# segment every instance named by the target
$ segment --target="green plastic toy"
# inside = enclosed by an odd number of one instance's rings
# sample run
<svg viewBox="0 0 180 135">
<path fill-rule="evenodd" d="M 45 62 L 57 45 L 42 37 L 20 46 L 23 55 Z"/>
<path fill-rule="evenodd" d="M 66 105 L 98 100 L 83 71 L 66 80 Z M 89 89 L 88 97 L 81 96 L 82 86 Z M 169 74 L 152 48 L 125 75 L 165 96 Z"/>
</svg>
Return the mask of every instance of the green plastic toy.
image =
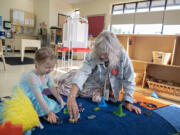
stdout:
<svg viewBox="0 0 180 135">
<path fill-rule="evenodd" d="M 93 110 L 95 111 L 99 111 L 101 109 L 99 107 L 95 107 Z"/>
<path fill-rule="evenodd" d="M 123 113 L 122 105 L 121 103 L 118 107 L 117 111 L 116 111 L 112 113 L 119 117 L 122 117 L 126 115 L 127 114 Z"/>
<path fill-rule="evenodd" d="M 66 108 L 64 108 L 63 111 L 64 114 L 69 114 L 68 109 Z"/>
</svg>

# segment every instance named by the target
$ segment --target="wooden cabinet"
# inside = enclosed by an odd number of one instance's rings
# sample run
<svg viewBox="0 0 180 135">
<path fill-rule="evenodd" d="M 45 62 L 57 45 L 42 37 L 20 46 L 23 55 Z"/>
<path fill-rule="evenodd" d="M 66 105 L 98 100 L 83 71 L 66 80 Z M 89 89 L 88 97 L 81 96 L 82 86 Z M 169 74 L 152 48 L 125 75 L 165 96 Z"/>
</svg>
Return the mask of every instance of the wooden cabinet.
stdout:
<svg viewBox="0 0 180 135">
<path fill-rule="evenodd" d="M 53 49 L 57 56 L 58 56 L 57 48 L 58 44 L 62 43 L 62 39 L 63 33 L 62 32 L 62 28 L 58 28 L 54 27 L 56 28 L 51 28 L 50 31 L 51 38 L 50 41 L 50 47 Z"/>
<path fill-rule="evenodd" d="M 22 39 L 38 39 L 38 37 L 36 36 L 30 36 L 24 35 L 18 34 L 20 35 L 15 35 L 14 38 L 14 50 L 20 50 L 21 42 Z M 36 50 L 33 48 L 29 47 L 25 50 Z"/>
<path fill-rule="evenodd" d="M 62 43 L 62 36 L 63 38 L 62 32 L 62 28 L 51 28 L 51 33 L 50 31 L 51 35 L 51 44 L 56 44 L 58 42 Z"/>
<path fill-rule="evenodd" d="M 145 69 L 144 79 L 142 87 L 146 89 L 149 89 L 155 91 L 160 97 L 176 101 L 176 102 L 180 102 L 180 66 L 165 65 L 155 64 L 147 64 L 146 71 Z"/>
<path fill-rule="evenodd" d="M 21 49 L 20 47 L 21 51 L 20 50 L 21 54 L 21 62 L 25 61 L 24 60 L 24 52 L 27 47 L 30 47 L 40 49 L 41 45 L 41 41 L 39 40 L 26 39 L 22 39 L 21 42 Z"/>
<path fill-rule="evenodd" d="M 161 82 L 180 84 L 180 77 L 179 79 L 180 73 L 180 36 L 172 35 L 149 35 L 121 34 L 123 35 L 119 34 L 117 36 L 119 40 L 127 52 L 132 61 L 134 69 L 135 72 L 138 78 L 134 79 L 137 81 L 136 87 L 136 91 L 142 92 L 148 94 L 149 94 L 153 91 L 157 91 L 158 95 L 161 97 L 180 102 L 180 95 L 178 94 L 167 93 L 171 90 L 168 90 L 172 88 L 165 89 L 166 85 L 165 85 L 164 89 L 162 84 L 158 86 L 162 89 L 168 91 L 166 92 L 162 92 L 158 91 L 155 87 L 151 88 L 149 86 L 147 82 L 149 77 L 154 80 L 159 81 L 159 85 Z M 152 51 L 157 51 L 165 53 L 171 53 L 171 57 L 170 62 L 165 65 L 161 64 L 155 64 L 153 61 L 153 56 Z"/>
<path fill-rule="evenodd" d="M 180 44 L 178 39 L 180 39 L 180 37 L 171 35 L 121 35 L 117 35 L 119 40 L 127 51 L 129 55 L 129 57 L 133 60 L 135 60 L 150 63 L 148 62 L 152 62 L 153 58 L 152 52 L 154 51 L 158 51 L 166 53 L 172 53 L 173 55 L 173 57 L 177 57 L 175 53 L 174 52 L 175 46 L 177 51 L 179 45 L 177 44 Z M 174 61 L 171 62 L 174 63 Z M 177 42 L 178 40 L 179 42 Z"/>
<path fill-rule="evenodd" d="M 174 46 L 173 54 L 172 61 L 172 65 L 179 65 L 180 67 L 180 37 L 177 37 L 176 40 L 176 42 Z"/>
<path fill-rule="evenodd" d="M 15 49 L 14 43 L 14 39 L 12 39 L 6 38 L 5 40 L 6 52 L 9 45 L 10 46 L 12 51 L 13 50 Z"/>
</svg>

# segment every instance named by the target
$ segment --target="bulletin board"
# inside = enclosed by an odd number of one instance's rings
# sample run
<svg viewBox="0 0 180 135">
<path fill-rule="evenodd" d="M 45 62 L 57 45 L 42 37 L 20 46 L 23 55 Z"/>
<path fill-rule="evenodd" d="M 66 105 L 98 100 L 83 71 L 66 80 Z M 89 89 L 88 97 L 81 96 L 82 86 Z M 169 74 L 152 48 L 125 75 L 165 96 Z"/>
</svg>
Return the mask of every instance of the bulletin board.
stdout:
<svg viewBox="0 0 180 135">
<path fill-rule="evenodd" d="M 20 10 L 15 9 L 11 9 L 10 14 L 12 23 L 14 24 L 12 25 L 17 25 L 30 27 L 34 27 L 35 25 L 35 15 L 32 13 Z"/>
<path fill-rule="evenodd" d="M 98 16 L 94 15 L 96 16 L 90 16 L 88 17 L 89 31 L 88 33 L 92 34 L 93 37 L 97 37 L 103 30 L 104 29 L 105 15 L 96 15 Z"/>
</svg>

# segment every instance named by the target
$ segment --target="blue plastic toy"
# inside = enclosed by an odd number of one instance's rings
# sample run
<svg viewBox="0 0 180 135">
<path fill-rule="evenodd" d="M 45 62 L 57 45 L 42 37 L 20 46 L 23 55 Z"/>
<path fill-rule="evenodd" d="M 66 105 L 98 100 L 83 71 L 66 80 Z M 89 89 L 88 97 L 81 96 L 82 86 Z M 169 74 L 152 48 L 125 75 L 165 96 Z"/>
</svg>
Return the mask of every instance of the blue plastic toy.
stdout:
<svg viewBox="0 0 180 135">
<path fill-rule="evenodd" d="M 104 95 L 98 105 L 100 107 L 107 107 L 108 106 L 105 101 L 104 97 Z"/>
<path fill-rule="evenodd" d="M 154 90 L 151 95 L 151 97 L 153 97 L 157 99 L 159 98 Z"/>
</svg>

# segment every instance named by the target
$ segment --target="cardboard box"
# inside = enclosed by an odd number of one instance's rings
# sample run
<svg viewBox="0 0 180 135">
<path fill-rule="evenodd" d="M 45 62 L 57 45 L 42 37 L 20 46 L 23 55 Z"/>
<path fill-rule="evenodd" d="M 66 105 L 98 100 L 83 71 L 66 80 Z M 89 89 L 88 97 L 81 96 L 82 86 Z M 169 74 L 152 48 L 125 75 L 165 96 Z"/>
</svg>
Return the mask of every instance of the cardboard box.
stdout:
<svg viewBox="0 0 180 135">
<path fill-rule="evenodd" d="M 152 52 L 153 54 L 153 62 L 158 64 L 162 64 L 166 65 L 170 63 L 171 57 L 171 53 L 160 52 L 158 51 L 154 51 Z"/>
</svg>

